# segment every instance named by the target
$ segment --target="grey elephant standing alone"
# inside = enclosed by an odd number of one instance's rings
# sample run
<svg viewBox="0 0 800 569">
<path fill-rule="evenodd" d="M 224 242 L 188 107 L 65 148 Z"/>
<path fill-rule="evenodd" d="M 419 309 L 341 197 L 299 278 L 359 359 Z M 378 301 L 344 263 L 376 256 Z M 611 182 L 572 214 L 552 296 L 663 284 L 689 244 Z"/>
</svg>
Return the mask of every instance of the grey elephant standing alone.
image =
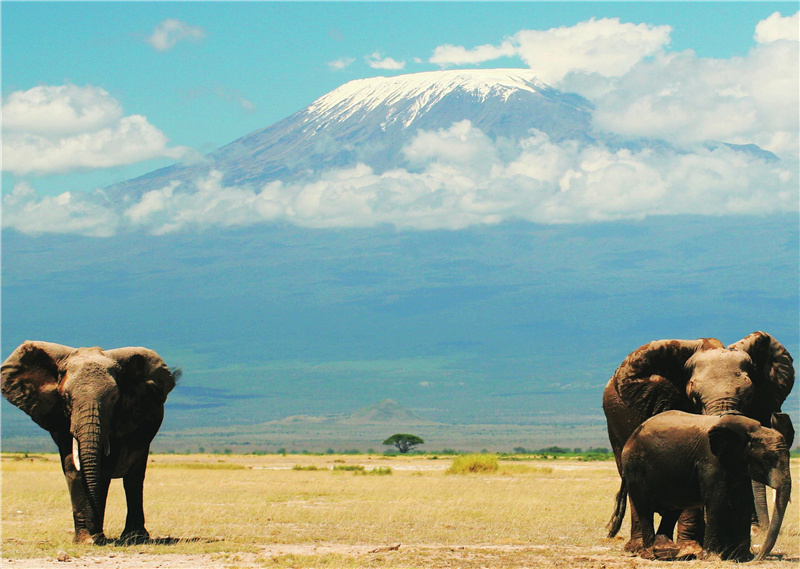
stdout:
<svg viewBox="0 0 800 569">
<path fill-rule="evenodd" d="M 751 478 L 776 489 L 776 497 L 773 518 L 758 558 L 763 559 L 775 544 L 791 493 L 789 450 L 794 434 L 785 414 L 773 414 L 773 428 L 762 427 L 759 422 L 739 415 L 704 416 L 669 410 L 645 421 L 629 438 L 621 454 L 622 481 L 611 529 L 618 530 L 624 514 L 627 489 L 642 529 L 642 557 L 672 558 L 678 554 L 678 548 L 672 541 L 672 532 L 682 509 L 703 507 L 705 515 L 704 549 L 699 557 L 748 561 L 753 558 L 750 548 L 750 524 L 753 511 Z M 658 544 L 653 523 L 654 512 L 662 514 Z"/>
<path fill-rule="evenodd" d="M 73 348 L 53 343 L 27 341 L 20 345 L 5 361 L 0 369 L 0 385 L 3 396 L 30 416 L 41 427 L 49 431 L 58 448 L 72 503 L 76 542 L 103 544 L 106 540 L 103 530 L 104 515 L 110 479 L 123 478 L 128 513 L 121 541 L 143 541 L 149 539 L 143 512 L 143 486 L 150 444 L 162 423 L 165 399 L 175 385 L 175 376 L 157 354 L 150 349 L 129 347 L 104 351 L 99 348 Z"/>
</svg>

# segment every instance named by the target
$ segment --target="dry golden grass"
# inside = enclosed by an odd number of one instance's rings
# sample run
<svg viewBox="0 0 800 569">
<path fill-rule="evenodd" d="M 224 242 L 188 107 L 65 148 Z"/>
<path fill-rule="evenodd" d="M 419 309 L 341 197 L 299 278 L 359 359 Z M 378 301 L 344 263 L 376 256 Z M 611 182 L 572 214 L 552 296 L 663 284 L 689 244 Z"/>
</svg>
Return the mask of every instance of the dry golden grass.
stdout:
<svg viewBox="0 0 800 569">
<path fill-rule="evenodd" d="M 569 567 L 636 567 L 651 564 L 622 554 L 623 539 L 605 540 L 605 525 L 610 516 L 619 482 L 613 462 L 558 460 L 503 463 L 496 473 L 462 476 L 444 475 L 452 460 L 420 457 L 342 456 L 257 456 L 159 455 L 151 458 L 145 486 L 145 508 L 148 530 L 160 543 L 132 546 L 89 547 L 72 544 L 72 520 L 69 498 L 56 455 L 17 460 L 4 454 L 2 461 L 2 565 L 11 567 L 27 558 L 52 559 L 62 550 L 74 560 L 113 554 L 117 563 L 123 558 L 144 560 L 153 553 L 165 568 L 173 556 L 204 556 L 202 565 L 225 567 Z M 775 550 L 785 561 L 771 559 L 766 566 L 796 566 L 800 553 L 796 492 Z M 117 537 L 124 526 L 125 506 L 121 482 L 113 481 L 104 528 L 108 537 Z M 362 476 L 355 471 L 331 470 L 335 466 L 391 467 L 392 476 Z M 294 466 L 316 467 L 320 470 L 295 470 Z M 691 561 L 692 568 L 710 566 Z M 792 468 L 797 481 L 798 460 Z"/>
</svg>

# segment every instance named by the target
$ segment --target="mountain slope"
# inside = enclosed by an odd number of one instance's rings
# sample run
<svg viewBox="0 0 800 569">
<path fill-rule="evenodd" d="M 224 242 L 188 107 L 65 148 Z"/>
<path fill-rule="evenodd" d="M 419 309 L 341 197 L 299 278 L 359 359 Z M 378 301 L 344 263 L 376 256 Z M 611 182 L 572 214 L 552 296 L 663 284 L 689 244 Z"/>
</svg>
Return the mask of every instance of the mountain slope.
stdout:
<svg viewBox="0 0 800 569">
<path fill-rule="evenodd" d="M 337 421 L 342 424 L 360 425 L 371 424 L 402 425 L 412 425 L 435 424 L 435 422 L 424 419 L 391 399 L 386 399 L 377 403 L 361 409 Z"/>
<path fill-rule="evenodd" d="M 430 72 L 352 81 L 325 95 L 304 109 L 273 125 L 247 135 L 207 155 L 201 164 L 171 166 L 111 187 L 110 194 L 137 198 L 145 191 L 162 187 L 173 181 L 190 182 L 213 168 L 222 171 L 224 185 L 261 184 L 274 180 L 290 181 L 311 176 L 328 168 L 349 166 L 361 161 L 379 172 L 392 168 L 408 166 L 401 150 L 419 130 L 435 130 L 449 128 L 456 122 L 467 120 L 491 137 L 519 138 L 536 129 L 546 133 L 553 140 L 590 141 L 591 105 L 581 97 L 562 93 L 538 81 L 529 69 L 495 69 Z"/>
</svg>

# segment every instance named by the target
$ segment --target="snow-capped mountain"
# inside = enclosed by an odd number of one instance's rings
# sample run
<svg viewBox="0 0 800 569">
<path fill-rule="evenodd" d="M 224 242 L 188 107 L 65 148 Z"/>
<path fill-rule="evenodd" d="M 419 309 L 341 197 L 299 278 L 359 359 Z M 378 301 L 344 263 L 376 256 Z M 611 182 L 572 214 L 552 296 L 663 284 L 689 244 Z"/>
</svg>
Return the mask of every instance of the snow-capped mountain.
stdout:
<svg viewBox="0 0 800 569">
<path fill-rule="evenodd" d="M 174 181 L 191 180 L 213 168 L 222 172 L 224 185 L 259 184 L 278 179 L 289 181 L 311 176 L 330 167 L 342 167 L 361 162 L 379 172 L 392 168 L 406 166 L 402 148 L 421 130 L 449 129 L 455 122 L 467 120 L 493 139 L 526 137 L 532 128 L 542 131 L 555 141 L 571 140 L 590 141 L 591 105 L 579 96 L 562 93 L 537 80 L 532 71 L 521 69 L 478 69 L 431 72 L 355 80 L 345 84 L 320 98 L 304 109 L 273 125 L 247 135 L 207 155 L 203 164 L 171 166 L 114 186 L 110 192 L 135 197 L 146 191 Z"/>
</svg>

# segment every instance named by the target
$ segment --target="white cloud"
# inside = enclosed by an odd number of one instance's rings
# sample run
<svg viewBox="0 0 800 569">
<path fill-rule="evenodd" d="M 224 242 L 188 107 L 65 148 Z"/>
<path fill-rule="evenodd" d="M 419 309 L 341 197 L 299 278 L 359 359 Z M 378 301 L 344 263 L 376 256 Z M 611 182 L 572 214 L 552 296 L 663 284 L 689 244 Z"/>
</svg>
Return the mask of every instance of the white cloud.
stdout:
<svg viewBox="0 0 800 569">
<path fill-rule="evenodd" d="M 118 122 L 122 115 L 121 106 L 103 89 L 89 85 L 83 88 L 71 84 L 61 86 L 38 86 L 26 91 L 16 91 L 7 96 L 2 107 L 3 129 L 7 131 L 24 131 L 32 134 L 55 135 L 68 135 L 101 129 Z"/>
<path fill-rule="evenodd" d="M 724 146 L 687 151 L 655 150 L 613 150 L 600 145 L 582 146 L 576 143 L 554 143 L 545 134 L 535 131 L 511 150 L 507 141 L 493 141 L 465 120 L 447 129 L 419 133 L 404 150 L 414 169 L 397 169 L 380 173 L 363 164 L 321 172 L 315 180 L 286 183 L 275 181 L 260 187 L 225 187 L 221 171 L 213 171 L 188 185 L 176 181 L 147 193 L 123 211 L 110 209 L 100 194 L 79 202 L 72 197 L 40 198 L 24 187 L 5 199 L 4 224 L 28 232 L 51 230 L 103 235 L 117 231 L 142 231 L 161 235 L 192 228 L 239 226 L 279 221 L 310 227 L 352 227 L 388 224 L 407 229 L 455 229 L 517 218 L 545 224 L 638 219 L 651 215 L 695 214 L 715 216 L 737 214 L 759 215 L 798 210 L 798 162 L 772 162 Z M 67 209 L 57 207 L 59 199 L 66 199 Z M 56 214 L 71 219 L 54 221 Z"/>
<path fill-rule="evenodd" d="M 517 56 L 536 72 L 540 80 L 555 86 L 570 72 L 594 73 L 606 77 L 618 77 L 625 74 L 634 64 L 664 48 L 670 41 L 671 27 L 642 24 L 623 23 L 617 18 L 592 19 L 569 27 L 562 27 L 545 30 L 522 30 L 502 42 L 499 46 L 485 45 L 470 49 L 459 46 L 445 45 L 437 47 L 429 61 L 444 67 L 453 65 L 478 64 L 504 57 Z"/>
<path fill-rule="evenodd" d="M 517 48 L 509 41 L 505 41 L 499 46 L 494 46 L 489 44 L 476 47 L 471 49 L 467 49 L 462 46 L 457 46 L 446 44 L 435 48 L 429 62 L 444 67 L 479 64 L 487 61 L 491 61 L 503 57 L 511 57 L 517 55 Z"/>
<path fill-rule="evenodd" d="M 175 19 L 166 19 L 158 24 L 154 29 L 152 34 L 144 40 L 158 51 L 163 51 L 171 49 L 180 41 L 184 40 L 195 41 L 195 42 L 205 38 L 206 34 L 202 28 L 189 25 L 188 23 Z"/>
<path fill-rule="evenodd" d="M 186 147 L 168 147 L 168 138 L 141 115 L 123 116 L 120 104 L 104 90 L 93 86 L 80 87 L 72 85 L 59 86 L 39 86 L 26 91 L 18 91 L 10 94 L 3 103 L 3 170 L 19 174 L 41 174 L 61 172 L 84 168 L 101 168 L 129 164 L 158 157 L 180 158 L 190 152 Z"/>
<path fill-rule="evenodd" d="M 406 64 L 405 61 L 398 61 L 390 57 L 383 57 L 380 52 L 376 52 L 365 58 L 365 59 L 371 68 L 375 69 L 390 70 L 400 70 L 404 69 Z"/>
<path fill-rule="evenodd" d="M 775 12 L 771 16 L 757 24 L 754 39 L 759 43 L 767 43 L 781 40 L 800 41 L 800 12 L 795 13 L 793 16 L 783 17 L 779 12 Z"/>
<path fill-rule="evenodd" d="M 335 71 L 342 71 L 348 67 L 355 62 L 355 58 L 344 57 L 346 58 L 340 58 L 333 61 L 328 62 L 328 66 L 330 70 Z"/>
<path fill-rule="evenodd" d="M 755 144 L 785 158 L 798 154 L 799 89 L 800 79 L 797 62 L 800 55 L 797 42 L 782 41 L 756 45 L 746 57 L 727 59 L 698 58 L 693 52 L 659 54 L 652 60 L 638 63 L 629 73 L 615 81 L 605 82 L 600 89 L 593 76 L 572 76 L 565 81 L 566 87 L 590 98 L 595 105 L 594 122 L 596 128 L 630 137 L 660 138 L 678 146 L 689 146 L 712 140 L 741 144 Z"/>
<path fill-rule="evenodd" d="M 12 192 L 3 196 L 3 209 L 2 224 L 4 228 L 12 228 L 24 233 L 32 234 L 55 233 L 77 234 L 98 237 L 109 237 L 117 232 L 119 221 L 118 215 L 103 203 L 102 196 L 95 194 L 91 195 L 67 192 L 54 196 L 39 197 L 31 187 L 24 183 L 15 184 Z"/>
</svg>

